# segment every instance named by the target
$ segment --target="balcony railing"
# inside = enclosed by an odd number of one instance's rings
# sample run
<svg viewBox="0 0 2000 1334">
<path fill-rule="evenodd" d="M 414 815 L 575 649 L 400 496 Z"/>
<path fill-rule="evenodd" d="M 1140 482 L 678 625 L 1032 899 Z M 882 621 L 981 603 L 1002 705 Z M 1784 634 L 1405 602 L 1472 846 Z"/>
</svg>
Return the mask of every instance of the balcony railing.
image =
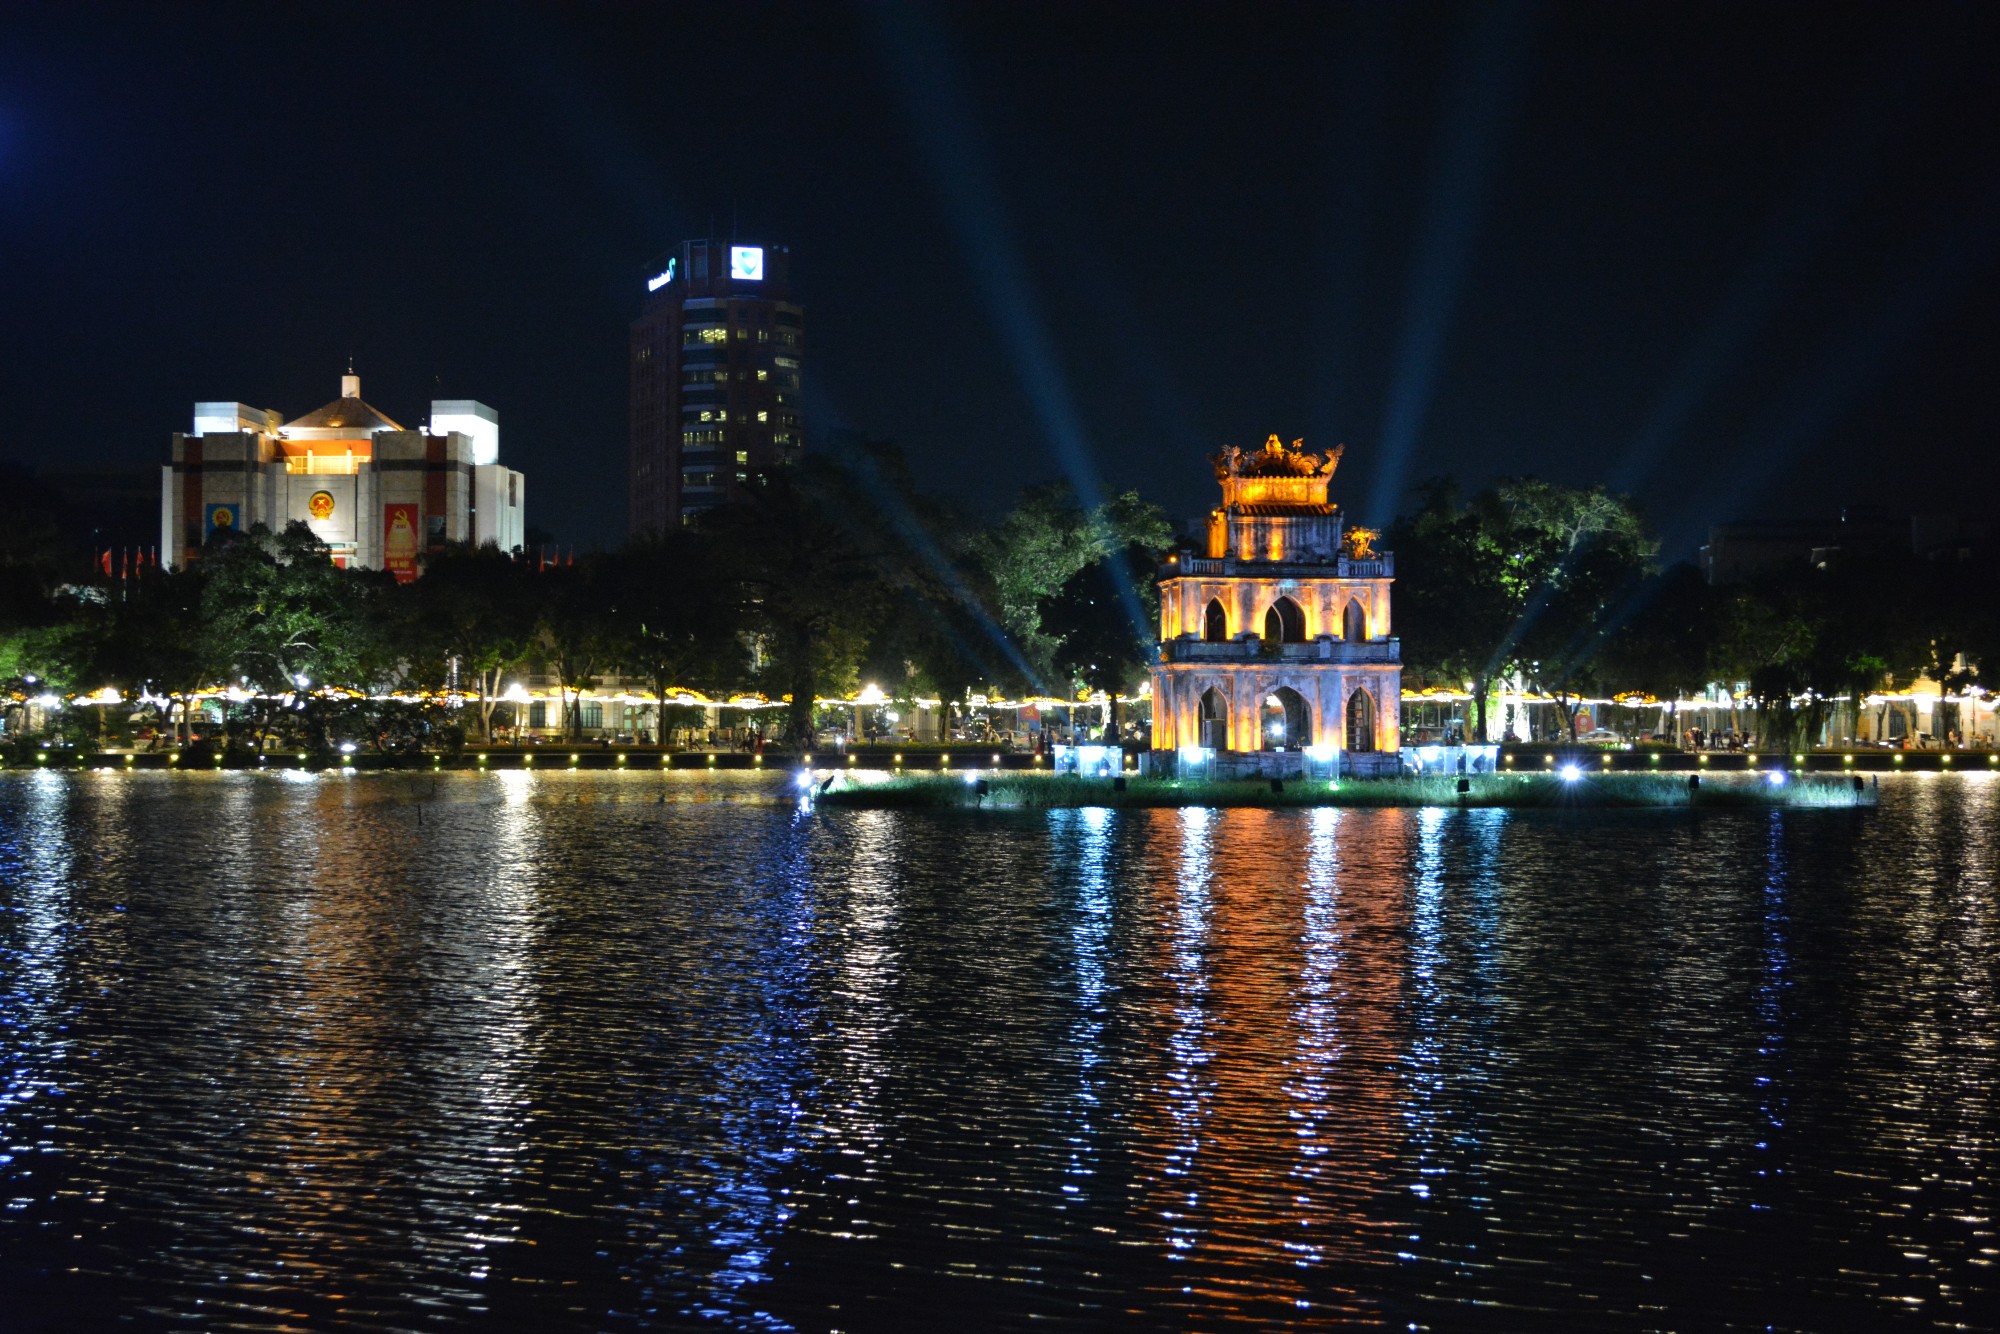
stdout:
<svg viewBox="0 0 2000 1334">
<path fill-rule="evenodd" d="M 1325 637 L 1302 643 L 1269 643 L 1252 637 L 1226 641 L 1208 641 L 1184 638 L 1165 641 L 1161 646 L 1161 661 L 1232 663 L 1274 662 L 1301 663 L 1321 662 L 1352 665 L 1383 665 L 1400 663 L 1400 640 L 1394 637 L 1362 641 L 1345 641 Z"/>
<path fill-rule="evenodd" d="M 1310 561 L 1288 562 L 1247 561 L 1236 558 L 1185 557 L 1161 567 L 1163 576 L 1226 577 L 1239 575 L 1259 577 L 1326 577 L 1329 572 L 1327 563 Z M 1341 554 L 1333 564 L 1332 573 L 1335 578 L 1350 579 L 1390 578 L 1394 576 L 1394 553 L 1384 553 L 1367 559 L 1355 559 Z"/>
</svg>

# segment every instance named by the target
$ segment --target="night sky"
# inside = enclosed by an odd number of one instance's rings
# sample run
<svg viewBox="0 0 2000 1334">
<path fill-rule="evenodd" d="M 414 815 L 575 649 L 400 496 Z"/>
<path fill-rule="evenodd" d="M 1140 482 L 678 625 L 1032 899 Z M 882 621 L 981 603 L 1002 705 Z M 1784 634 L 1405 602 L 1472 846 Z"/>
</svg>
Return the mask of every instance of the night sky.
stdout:
<svg viewBox="0 0 2000 1334">
<path fill-rule="evenodd" d="M 197 399 L 238 399 L 298 416 L 334 397 L 350 354 L 372 404 L 412 425 L 434 397 L 478 397 L 501 411 L 503 459 L 529 474 L 529 522 L 583 548 L 625 536 L 626 337 L 652 258 L 701 234 L 789 244 L 806 309 L 809 435 L 844 426 L 901 443 L 925 486 L 992 513 L 1026 483 L 1069 476 L 1087 493 L 1138 487 L 1182 520 L 1206 510 L 1214 487 L 1204 454 L 1271 434 L 1348 448 L 1335 491 L 1355 519 L 1384 523 L 1422 477 L 1530 474 L 1633 491 L 1680 556 L 1713 520 L 1829 512 L 1845 504 L 1990 513 L 1999 451 L 2000 6 L 1593 4 L 1555 7 L 611 5 L 13 5 L 0 25 L 0 458 L 48 468 L 157 466 Z"/>
</svg>

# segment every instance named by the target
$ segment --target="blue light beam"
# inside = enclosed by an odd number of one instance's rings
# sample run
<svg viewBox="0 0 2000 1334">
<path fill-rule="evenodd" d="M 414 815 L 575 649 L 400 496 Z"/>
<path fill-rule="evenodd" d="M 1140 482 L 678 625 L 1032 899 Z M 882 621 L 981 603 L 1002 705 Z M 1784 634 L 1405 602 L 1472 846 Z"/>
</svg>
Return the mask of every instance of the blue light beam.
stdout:
<svg viewBox="0 0 2000 1334">
<path fill-rule="evenodd" d="M 928 11 L 891 0 L 871 6 L 892 63 L 892 81 L 903 100 L 913 132 L 970 261 L 980 292 L 1012 358 L 1016 374 L 1047 441 L 1085 510 L 1094 510 L 1104 502 L 1104 492 L 1082 422 L 1036 300 L 1033 284 L 1006 220 L 1006 211 L 988 164 L 990 160 L 963 88 L 967 80 L 945 33 Z M 1126 613 L 1141 640 L 1152 638 L 1152 625 L 1131 587 L 1134 578 L 1121 550 L 1110 553 Z"/>
<path fill-rule="evenodd" d="M 1925 80 L 1920 43 L 1913 41 L 1886 75 L 1871 84 L 1839 129 L 1814 152 L 1785 204 L 1768 220 L 1761 248 L 1745 267 L 1682 357 L 1647 420 L 1631 440 L 1610 476 L 1609 489 L 1623 493 L 1643 488 L 1670 445 L 1681 437 L 1692 419 L 1752 340 L 1766 325 L 1877 178 L 1884 161 L 1883 149 L 1924 105 L 1919 94 Z"/>
<path fill-rule="evenodd" d="M 1433 399 L 1444 344 L 1462 288 L 1504 136 L 1520 100 L 1532 6 L 1518 3 L 1487 6 L 1462 34 L 1454 52 L 1423 223 L 1405 299 L 1396 370 L 1383 418 L 1380 463 L 1371 497 L 1371 512 L 1380 517 L 1394 515 L 1404 490 L 1412 456 Z"/>
</svg>

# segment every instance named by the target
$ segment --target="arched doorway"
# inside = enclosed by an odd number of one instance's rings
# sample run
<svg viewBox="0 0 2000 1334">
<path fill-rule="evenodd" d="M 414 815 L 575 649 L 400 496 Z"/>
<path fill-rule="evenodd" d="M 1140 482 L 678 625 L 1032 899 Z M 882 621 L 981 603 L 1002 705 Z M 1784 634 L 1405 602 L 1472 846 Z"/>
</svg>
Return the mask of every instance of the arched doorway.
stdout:
<svg viewBox="0 0 2000 1334">
<path fill-rule="evenodd" d="M 1302 610 L 1297 603 L 1288 597 L 1279 597 L 1266 613 L 1263 634 L 1264 640 L 1275 643 L 1301 643 L 1305 641 L 1305 618 Z"/>
<path fill-rule="evenodd" d="M 1211 599 L 1207 606 L 1204 619 L 1203 639 L 1208 642 L 1222 642 L 1228 639 L 1226 613 L 1219 599 Z"/>
<path fill-rule="evenodd" d="M 1348 751 L 1358 753 L 1373 752 L 1375 748 L 1375 703 L 1366 690 L 1356 689 L 1349 697 L 1346 708 L 1346 742 Z"/>
<path fill-rule="evenodd" d="M 1289 687 L 1280 687 L 1265 697 L 1261 715 L 1260 731 L 1262 750 L 1300 751 L 1311 742 L 1311 724 L 1310 707 L 1300 693 Z"/>
<path fill-rule="evenodd" d="M 1210 686 L 1201 696 L 1199 710 L 1199 745 L 1217 750 L 1228 749 L 1228 710 L 1227 701 L 1219 689 Z"/>
<path fill-rule="evenodd" d="M 1356 598 L 1346 604 L 1343 621 L 1343 637 L 1350 642 L 1364 641 L 1367 637 L 1366 622 L 1366 615 L 1361 602 Z"/>
</svg>

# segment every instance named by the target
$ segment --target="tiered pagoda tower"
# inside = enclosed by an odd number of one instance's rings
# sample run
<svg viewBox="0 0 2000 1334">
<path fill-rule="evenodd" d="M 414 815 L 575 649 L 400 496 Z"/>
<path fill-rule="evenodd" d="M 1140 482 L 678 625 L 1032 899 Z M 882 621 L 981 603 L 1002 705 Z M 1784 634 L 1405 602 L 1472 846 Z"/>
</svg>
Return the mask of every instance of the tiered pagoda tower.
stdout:
<svg viewBox="0 0 2000 1334">
<path fill-rule="evenodd" d="M 1221 776 L 1299 776 L 1308 766 L 1363 777 L 1396 771 L 1400 713 L 1400 644 L 1390 635 L 1393 556 L 1373 551 L 1374 531 L 1344 526 L 1340 510 L 1329 499 L 1329 486 L 1344 446 L 1324 456 L 1283 445 L 1275 435 L 1256 453 L 1229 447 L 1213 458 L 1223 503 L 1210 514 L 1205 554 L 1178 551 L 1162 572 L 1160 658 L 1152 670 L 1153 743 L 1160 768 L 1199 762 Z"/>
</svg>

